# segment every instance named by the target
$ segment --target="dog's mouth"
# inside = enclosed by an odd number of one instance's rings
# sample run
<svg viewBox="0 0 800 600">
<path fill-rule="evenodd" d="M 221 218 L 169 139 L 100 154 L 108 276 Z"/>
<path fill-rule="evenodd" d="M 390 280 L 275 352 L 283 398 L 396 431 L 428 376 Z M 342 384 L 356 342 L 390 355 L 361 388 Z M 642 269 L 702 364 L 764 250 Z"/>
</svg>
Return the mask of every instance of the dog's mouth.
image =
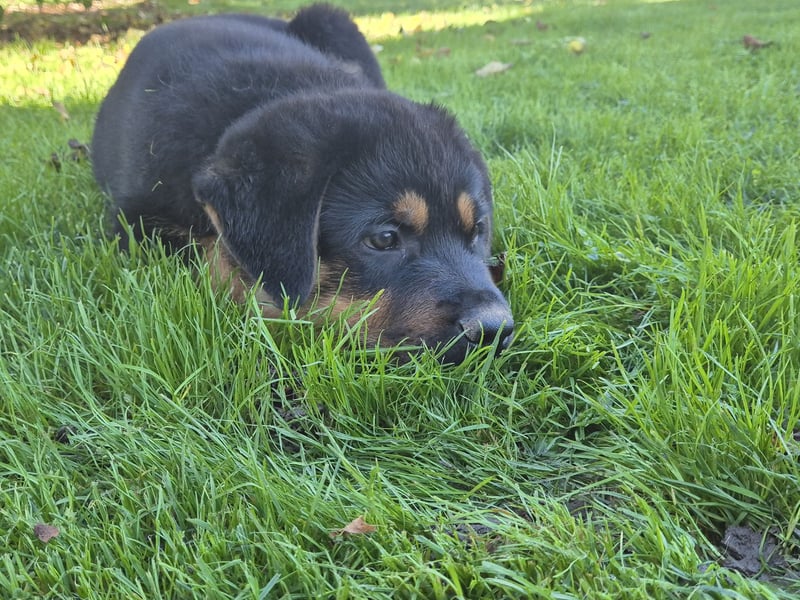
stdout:
<svg viewBox="0 0 800 600">
<path fill-rule="evenodd" d="M 482 338 L 475 340 L 469 339 L 465 332 L 444 341 L 435 341 L 428 339 L 420 339 L 416 344 L 408 344 L 404 341 L 394 344 L 395 357 L 402 363 L 408 362 L 412 356 L 418 355 L 423 352 L 430 352 L 436 355 L 442 364 L 459 364 L 465 361 L 470 354 L 485 348 L 495 357 L 509 348 L 513 341 L 513 332 L 507 333 L 499 333 L 493 338 Z M 377 344 L 387 350 L 391 345 L 387 343 Z"/>
<path fill-rule="evenodd" d="M 372 335 L 367 336 L 367 342 L 385 349 L 393 347 L 399 356 L 410 356 L 425 351 L 435 354 L 442 363 L 457 364 L 463 362 L 471 352 L 484 349 L 496 357 L 513 343 L 514 323 L 507 303 L 498 301 L 479 305 L 464 311 L 457 317 L 441 312 L 420 309 L 399 314 L 393 314 L 391 303 L 384 305 L 386 312 L 379 311 L 367 320 L 368 330 Z"/>
<path fill-rule="evenodd" d="M 504 329 L 499 331 L 492 337 L 481 336 L 476 339 L 470 337 L 468 333 L 464 332 L 459 336 L 444 346 L 444 351 L 442 355 L 443 363 L 459 363 L 464 361 L 469 354 L 483 348 L 490 348 L 493 356 L 497 356 L 509 348 L 513 340 L 513 330 L 508 330 Z"/>
</svg>

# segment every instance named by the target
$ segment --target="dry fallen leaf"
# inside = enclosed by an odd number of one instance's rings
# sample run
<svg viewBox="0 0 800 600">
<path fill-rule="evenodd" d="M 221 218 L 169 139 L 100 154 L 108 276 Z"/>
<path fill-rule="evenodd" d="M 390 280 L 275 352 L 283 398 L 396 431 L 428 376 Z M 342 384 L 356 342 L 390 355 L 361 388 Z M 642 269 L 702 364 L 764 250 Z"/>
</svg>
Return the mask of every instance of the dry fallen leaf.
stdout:
<svg viewBox="0 0 800 600">
<path fill-rule="evenodd" d="M 53 440 L 57 442 L 62 444 L 69 445 L 71 436 L 75 435 L 77 431 L 76 427 L 72 425 L 61 425 L 56 431 L 53 435 Z"/>
<path fill-rule="evenodd" d="M 44 523 L 37 523 L 34 527 L 34 533 L 41 542 L 47 543 L 54 538 L 58 536 L 60 532 L 58 528 Z"/>
<path fill-rule="evenodd" d="M 497 61 L 492 61 L 487 64 L 481 68 L 475 71 L 475 75 L 480 77 L 484 77 L 504 72 L 511 68 L 513 65 L 513 63 L 504 63 Z"/>
<path fill-rule="evenodd" d="M 376 526 L 368 524 L 364 521 L 363 517 L 359 516 L 342 529 L 331 532 L 331 537 L 336 537 L 342 535 L 363 535 L 372 533 L 376 530 Z"/>
<path fill-rule="evenodd" d="M 79 162 L 82 160 L 88 159 L 90 153 L 89 146 L 75 139 L 68 139 L 68 145 L 72 151 L 70 155 L 70 159 L 74 161 Z"/>
<path fill-rule="evenodd" d="M 52 152 L 49 160 L 47 161 L 49 165 L 55 169 L 57 173 L 61 172 L 62 165 L 60 157 L 58 153 Z"/>
<path fill-rule="evenodd" d="M 772 44 L 772 42 L 765 42 L 758 39 L 753 36 L 749 35 L 745 35 L 742 39 L 742 43 L 746 49 L 754 51 L 764 48 Z"/>
<path fill-rule="evenodd" d="M 53 101 L 52 104 L 53 108 L 61 115 L 62 119 L 66 121 L 70 119 L 70 116 L 64 104 L 58 101 Z"/>
<path fill-rule="evenodd" d="M 422 58 L 433 57 L 437 57 L 448 56 L 451 51 L 449 47 L 431 48 L 425 48 L 418 45 L 416 53 L 418 57 Z"/>
</svg>

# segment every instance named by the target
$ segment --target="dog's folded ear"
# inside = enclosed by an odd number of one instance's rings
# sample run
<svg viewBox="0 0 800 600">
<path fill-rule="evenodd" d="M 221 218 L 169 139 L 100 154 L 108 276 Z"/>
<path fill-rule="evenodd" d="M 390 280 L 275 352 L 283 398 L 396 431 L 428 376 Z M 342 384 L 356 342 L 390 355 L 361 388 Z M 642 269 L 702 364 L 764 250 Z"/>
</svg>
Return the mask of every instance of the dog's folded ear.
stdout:
<svg viewBox="0 0 800 600">
<path fill-rule="evenodd" d="M 312 100 L 279 103 L 267 109 L 253 111 L 232 125 L 222 137 L 215 153 L 207 164 L 193 176 L 192 184 L 196 200 L 202 204 L 230 256 L 252 281 L 261 278 L 261 286 L 273 301 L 280 303 L 284 294 L 292 304 L 304 304 L 313 289 L 316 277 L 319 215 L 327 183 L 346 158 L 346 153 L 332 151 L 331 144 L 342 135 L 341 116 Z"/>
</svg>

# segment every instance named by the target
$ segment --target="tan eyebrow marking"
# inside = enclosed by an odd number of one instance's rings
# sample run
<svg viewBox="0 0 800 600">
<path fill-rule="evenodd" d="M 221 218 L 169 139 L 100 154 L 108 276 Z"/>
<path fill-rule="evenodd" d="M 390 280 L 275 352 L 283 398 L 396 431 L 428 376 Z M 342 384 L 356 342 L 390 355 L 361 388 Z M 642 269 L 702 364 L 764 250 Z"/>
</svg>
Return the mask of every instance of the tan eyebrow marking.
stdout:
<svg viewBox="0 0 800 600">
<path fill-rule="evenodd" d="M 393 208 L 395 218 L 401 223 L 412 228 L 417 235 L 421 234 L 427 226 L 429 217 L 428 210 L 428 204 L 422 197 L 414 192 L 407 191 L 394 203 Z"/>
<path fill-rule="evenodd" d="M 457 199 L 457 207 L 462 227 L 466 233 L 471 234 L 475 227 L 475 215 L 476 209 L 475 200 L 470 195 L 465 192 L 462 192 Z"/>
</svg>

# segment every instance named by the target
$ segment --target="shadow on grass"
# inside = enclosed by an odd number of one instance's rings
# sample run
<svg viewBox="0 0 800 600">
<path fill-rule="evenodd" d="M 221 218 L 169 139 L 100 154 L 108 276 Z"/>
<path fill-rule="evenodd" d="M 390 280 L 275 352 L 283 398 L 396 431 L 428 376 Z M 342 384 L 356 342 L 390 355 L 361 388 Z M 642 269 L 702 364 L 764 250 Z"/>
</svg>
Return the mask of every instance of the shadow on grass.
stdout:
<svg viewBox="0 0 800 600">
<path fill-rule="evenodd" d="M 153 2 L 146 0 L 142 2 L 124 4 L 108 8 L 85 8 L 79 5 L 43 5 L 41 10 L 33 9 L 7 13 L 0 24 L 0 43 L 6 43 L 20 40 L 30 42 L 45 39 L 83 43 L 92 40 L 103 42 L 112 41 L 123 35 L 131 28 L 146 30 L 165 21 L 178 17 L 181 13 L 167 9 Z"/>
<path fill-rule="evenodd" d="M 185 16 L 224 12 L 244 12 L 287 18 L 303 6 L 312 4 L 316 1 L 299 2 L 292 0 L 278 0 L 267 5 L 253 0 L 226 0 L 209 3 L 202 0 L 168 0 L 164 2 L 145 0 L 139 1 L 92 2 L 88 8 L 81 4 L 49 3 L 6 12 L 0 21 L 0 44 L 21 40 L 29 42 L 45 39 L 83 43 L 90 41 L 109 42 L 122 36 L 130 29 L 148 30 L 158 24 Z M 345 3 L 335 1 L 330 3 L 341 5 L 355 16 L 380 14 L 385 12 L 402 13 L 415 13 L 422 10 L 431 11 L 466 9 L 463 0 L 352 0 Z M 513 0 L 495 0 L 494 6 L 518 4 Z M 476 2 L 474 7 L 479 8 L 481 4 Z"/>
</svg>

